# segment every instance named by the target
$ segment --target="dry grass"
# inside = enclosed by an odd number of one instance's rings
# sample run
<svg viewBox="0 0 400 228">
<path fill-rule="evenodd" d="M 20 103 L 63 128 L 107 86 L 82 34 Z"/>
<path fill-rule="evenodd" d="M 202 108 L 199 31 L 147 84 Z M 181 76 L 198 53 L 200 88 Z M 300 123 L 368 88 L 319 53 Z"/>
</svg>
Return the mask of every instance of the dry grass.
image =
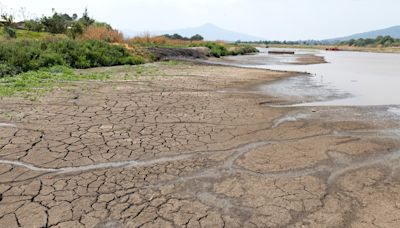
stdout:
<svg viewBox="0 0 400 228">
<path fill-rule="evenodd" d="M 178 40 L 170 39 L 164 36 L 152 36 L 147 33 L 143 34 L 127 40 L 127 44 L 128 43 L 132 45 L 141 45 L 146 46 L 150 45 L 171 46 L 175 46 L 184 47 L 189 46 L 195 44 L 200 44 L 204 42 L 202 41 L 194 41 Z"/>
<path fill-rule="evenodd" d="M 123 43 L 124 39 L 123 35 L 120 31 L 112 29 L 102 26 L 90 26 L 85 29 L 85 30 L 83 34 L 78 38 L 82 39 L 93 40 L 100 40 L 112 43 Z"/>
</svg>

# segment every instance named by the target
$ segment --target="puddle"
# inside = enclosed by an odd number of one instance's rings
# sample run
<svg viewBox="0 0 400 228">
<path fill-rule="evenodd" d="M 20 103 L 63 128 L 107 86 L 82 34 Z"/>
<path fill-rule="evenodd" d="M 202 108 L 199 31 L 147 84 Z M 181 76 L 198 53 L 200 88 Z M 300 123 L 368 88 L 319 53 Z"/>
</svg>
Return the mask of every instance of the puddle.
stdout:
<svg viewBox="0 0 400 228">
<path fill-rule="evenodd" d="M 294 102 L 302 104 L 307 102 L 331 100 L 350 96 L 350 94 L 347 94 L 335 89 L 331 86 L 329 84 L 320 82 L 316 77 L 308 75 L 300 75 L 302 76 L 293 77 L 275 82 L 271 84 L 263 85 L 259 86 L 258 89 L 263 92 L 289 100 L 293 100 Z"/>
<path fill-rule="evenodd" d="M 358 157 L 354 157 L 334 151 L 328 153 L 331 163 L 318 165 L 301 169 L 262 173 L 244 169 L 239 166 L 235 165 L 236 160 L 248 152 L 269 144 L 277 144 L 287 142 L 269 141 L 259 142 L 247 144 L 236 148 L 219 152 L 225 152 L 230 153 L 225 161 L 220 165 L 193 173 L 188 176 L 180 177 L 175 180 L 167 182 L 168 184 L 193 180 L 212 178 L 217 179 L 229 175 L 233 175 L 240 173 L 267 178 L 279 179 L 284 178 L 292 178 L 313 175 L 325 174 L 328 186 L 334 184 L 338 178 L 348 173 L 362 168 L 380 165 L 393 169 L 399 167 L 400 151 L 394 151 L 387 153 L 379 153 Z M 16 161 L 0 160 L 0 164 L 7 164 L 26 168 L 32 171 L 47 173 L 51 173 L 55 175 L 89 171 L 108 168 L 117 168 L 138 167 L 149 166 L 169 162 L 192 159 L 200 154 L 195 154 L 181 155 L 142 161 L 128 161 L 104 163 L 77 167 L 55 168 L 44 168 L 22 162 Z M 203 152 L 202 157 L 204 154 L 210 152 Z M 159 183 L 162 185 L 167 183 Z"/>
<path fill-rule="evenodd" d="M 389 107 L 387 111 L 392 114 L 397 115 L 395 116 L 400 116 L 400 107 Z"/>
<path fill-rule="evenodd" d="M 57 168 L 56 169 L 52 168 L 44 168 L 36 166 L 31 164 L 18 161 L 0 160 L 0 164 L 5 164 L 17 166 L 26 168 L 33 171 L 49 173 L 63 174 L 79 172 L 84 172 L 101 169 L 112 168 L 119 168 L 138 167 L 149 166 L 154 165 L 160 163 L 170 162 L 175 161 L 188 159 L 194 155 L 178 155 L 180 156 L 166 157 L 152 160 L 142 161 L 128 161 L 116 162 L 102 163 L 91 165 L 75 167 Z"/>
<path fill-rule="evenodd" d="M 8 123 L 0 123 L 0 128 L 3 127 L 8 127 L 15 128 L 18 127 L 14 124 Z"/>
<path fill-rule="evenodd" d="M 333 185 L 338 179 L 344 175 L 362 168 L 369 167 L 378 166 L 384 166 L 389 168 L 393 170 L 399 167 L 400 151 L 395 151 L 383 154 L 375 155 L 364 156 L 361 158 L 352 158 L 343 154 L 335 152 L 329 153 L 332 164 L 327 165 L 323 164 L 308 168 L 275 172 L 263 173 L 256 172 L 248 170 L 241 169 L 237 170 L 238 172 L 248 174 L 246 175 L 260 176 L 260 177 L 277 179 L 286 178 L 293 178 L 306 176 L 313 175 L 325 174 L 327 177 L 326 181 L 328 185 Z"/>
<path fill-rule="evenodd" d="M 275 128 L 279 126 L 284 123 L 289 122 L 294 122 L 300 120 L 305 119 L 309 116 L 308 115 L 300 113 L 298 114 L 287 115 L 274 121 L 272 127 L 273 128 Z"/>
<path fill-rule="evenodd" d="M 383 165 L 391 168 L 395 168 L 398 164 L 400 157 L 400 151 L 395 151 L 393 152 L 381 155 L 367 157 L 367 158 L 357 161 L 350 162 L 347 166 L 340 168 L 334 169 L 332 173 L 330 175 L 327 181 L 328 184 L 332 184 L 337 178 L 349 172 L 357 170 L 366 167 L 368 167 L 376 165 Z"/>
<path fill-rule="evenodd" d="M 186 160 L 193 158 L 197 155 L 211 152 L 198 152 L 194 154 L 188 154 L 166 157 L 159 158 L 150 160 L 138 161 L 134 160 L 128 161 L 114 162 L 102 163 L 91 165 L 73 167 L 57 168 L 45 168 L 33 165 L 28 163 L 17 161 L 4 160 L 0 160 L 0 164 L 11 165 L 26 168 L 32 171 L 48 173 L 63 174 L 81 172 L 86 172 L 100 169 L 115 168 L 120 168 L 141 167 L 154 165 L 163 163 Z M 232 169 L 233 164 L 236 159 L 242 155 L 248 152 L 261 146 L 267 145 L 270 142 L 258 142 L 244 145 L 237 148 L 225 151 L 232 153 L 232 154 L 223 165 L 225 169 Z"/>
</svg>

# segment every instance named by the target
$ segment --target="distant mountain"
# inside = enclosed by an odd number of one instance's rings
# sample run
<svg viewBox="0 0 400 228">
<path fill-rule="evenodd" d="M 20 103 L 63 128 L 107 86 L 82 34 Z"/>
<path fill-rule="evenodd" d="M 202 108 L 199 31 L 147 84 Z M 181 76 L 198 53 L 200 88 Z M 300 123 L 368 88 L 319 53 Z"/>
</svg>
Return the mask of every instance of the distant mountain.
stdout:
<svg viewBox="0 0 400 228">
<path fill-rule="evenodd" d="M 207 40 L 212 40 L 235 41 L 239 40 L 244 41 L 254 41 L 265 40 L 262 38 L 242 33 L 232 31 L 220 28 L 212 24 L 207 24 L 197 27 L 183 29 L 164 31 L 154 31 L 149 34 L 156 35 L 172 34 L 176 33 L 186 37 L 190 37 L 194 35 L 199 34 L 203 36 Z M 130 36 L 135 36 L 141 34 L 133 31 L 126 30 L 123 32 Z"/>
<path fill-rule="evenodd" d="M 396 38 L 400 39 L 400 26 L 394 26 L 384 29 L 371 31 L 363 33 L 355 34 L 350 36 L 342 37 L 326 40 L 327 41 L 344 41 L 352 39 L 369 38 L 375 38 L 378 36 L 386 36 L 388 35 L 394 38 Z"/>
</svg>

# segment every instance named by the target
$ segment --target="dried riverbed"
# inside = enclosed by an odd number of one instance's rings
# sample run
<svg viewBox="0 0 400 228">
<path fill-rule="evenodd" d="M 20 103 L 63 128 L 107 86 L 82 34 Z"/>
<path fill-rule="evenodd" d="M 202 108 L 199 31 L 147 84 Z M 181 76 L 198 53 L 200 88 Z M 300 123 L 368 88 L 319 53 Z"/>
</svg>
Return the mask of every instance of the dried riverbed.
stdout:
<svg viewBox="0 0 400 228">
<path fill-rule="evenodd" d="M 400 225 L 400 181 L 399 177 L 400 141 L 393 133 L 399 128 L 395 119 L 371 115 L 367 107 L 347 107 L 339 109 L 332 107 L 278 107 L 291 101 L 258 91 L 259 85 L 289 77 L 295 74 L 261 70 L 188 63 L 158 64 L 139 67 L 117 67 L 88 70 L 106 72 L 113 76 L 111 82 L 84 82 L 68 84 L 53 93 L 51 97 L 43 97 L 36 101 L 29 101 L 19 98 L 0 99 L 0 227 L 246 227 L 365 227 L 369 226 L 396 227 Z"/>
</svg>

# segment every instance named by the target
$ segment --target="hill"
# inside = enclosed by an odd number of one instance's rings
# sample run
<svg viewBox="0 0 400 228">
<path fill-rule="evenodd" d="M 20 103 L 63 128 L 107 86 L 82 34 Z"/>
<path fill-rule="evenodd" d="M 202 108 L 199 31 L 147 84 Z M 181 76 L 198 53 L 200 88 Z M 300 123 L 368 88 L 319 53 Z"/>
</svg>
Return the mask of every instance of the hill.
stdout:
<svg viewBox="0 0 400 228">
<path fill-rule="evenodd" d="M 265 39 L 262 38 L 246 34 L 228 30 L 219 27 L 209 23 L 198 27 L 189 28 L 174 30 L 159 31 L 155 31 L 149 32 L 153 35 L 157 35 L 172 34 L 176 33 L 186 37 L 190 37 L 196 34 L 200 34 L 207 40 L 212 40 L 235 41 L 239 40 L 246 41 L 257 41 Z M 123 32 L 129 36 L 135 36 L 141 33 L 132 31 L 126 30 Z"/>
<path fill-rule="evenodd" d="M 358 39 L 362 38 L 366 39 L 367 38 L 371 38 L 373 39 L 377 37 L 378 36 L 390 36 L 394 38 L 400 39 L 400 26 L 395 26 L 387 28 L 378 30 L 355 34 L 349 36 L 336 38 L 327 40 L 325 41 L 344 41 L 352 39 Z"/>
</svg>

